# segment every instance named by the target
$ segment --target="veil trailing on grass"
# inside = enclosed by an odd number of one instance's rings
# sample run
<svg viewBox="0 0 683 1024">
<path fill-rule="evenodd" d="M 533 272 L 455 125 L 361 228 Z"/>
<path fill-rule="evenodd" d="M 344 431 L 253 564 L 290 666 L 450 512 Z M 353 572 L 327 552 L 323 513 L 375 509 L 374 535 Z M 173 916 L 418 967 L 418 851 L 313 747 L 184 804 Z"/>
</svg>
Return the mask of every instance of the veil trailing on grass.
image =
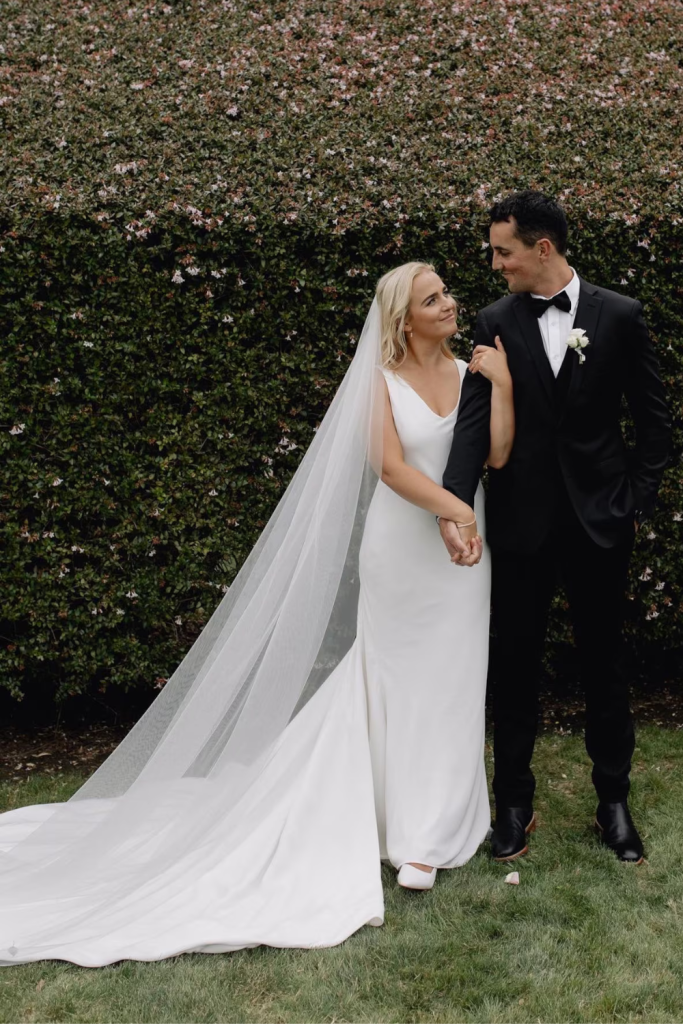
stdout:
<svg viewBox="0 0 683 1024">
<path fill-rule="evenodd" d="M 97 913 L 116 929 L 117 909 L 135 902 L 137 891 L 152 878 L 161 878 L 170 891 L 199 848 L 206 853 L 213 824 L 236 811 L 228 844 L 237 846 L 265 808 L 242 815 L 239 805 L 254 786 L 286 729 L 350 648 L 355 637 L 358 596 L 358 556 L 366 513 L 378 479 L 374 467 L 381 465 L 381 432 L 384 395 L 381 389 L 380 312 L 375 298 L 366 319 L 355 356 L 312 443 L 254 549 L 202 633 L 148 711 L 109 758 L 68 802 L 60 806 L 9 852 L 0 855 L 0 946 L 21 958 L 28 951 L 39 952 L 46 928 L 55 932 L 64 921 L 88 931 L 88 916 Z M 55 909 L 41 919 L 41 932 L 6 936 L 2 921 L 16 923 L 20 896 L 30 891 L 32 900 L 45 899 Z M 3 907 L 13 904 L 15 916 L 3 918 Z M 226 856 L 224 841 L 215 858 Z M 87 914 L 80 897 L 87 892 Z"/>
</svg>

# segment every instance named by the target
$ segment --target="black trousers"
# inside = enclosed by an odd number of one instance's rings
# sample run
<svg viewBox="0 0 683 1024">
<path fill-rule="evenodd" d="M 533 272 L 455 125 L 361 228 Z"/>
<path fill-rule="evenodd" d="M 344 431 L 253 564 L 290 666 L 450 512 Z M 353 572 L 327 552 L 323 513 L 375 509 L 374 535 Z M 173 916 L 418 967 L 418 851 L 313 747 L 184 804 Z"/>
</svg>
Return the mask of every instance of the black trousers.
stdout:
<svg viewBox="0 0 683 1024">
<path fill-rule="evenodd" d="M 494 698 L 493 702 L 495 771 L 493 786 L 497 806 L 519 806 L 532 804 L 535 786 L 531 763 L 537 729 L 539 679 L 549 608 L 558 580 L 564 585 L 570 609 L 586 702 L 586 747 L 593 764 L 593 782 L 601 802 L 615 802 L 627 799 L 634 733 L 623 666 L 622 639 L 627 573 L 634 538 L 609 550 L 600 547 L 589 538 L 565 496 L 559 503 L 555 526 L 539 551 L 531 555 L 494 550 L 492 561 L 492 611 L 496 633 Z"/>
</svg>

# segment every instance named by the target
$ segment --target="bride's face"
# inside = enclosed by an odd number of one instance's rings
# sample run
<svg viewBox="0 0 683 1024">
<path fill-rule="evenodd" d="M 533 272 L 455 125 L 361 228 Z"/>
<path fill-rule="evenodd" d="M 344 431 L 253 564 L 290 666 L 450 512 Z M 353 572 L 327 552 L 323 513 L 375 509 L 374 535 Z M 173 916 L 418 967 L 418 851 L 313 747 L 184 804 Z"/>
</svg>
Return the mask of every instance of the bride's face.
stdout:
<svg viewBox="0 0 683 1024">
<path fill-rule="evenodd" d="M 456 303 L 450 292 L 436 272 L 426 271 L 417 276 L 413 282 L 410 305 L 406 319 L 406 331 L 409 337 L 415 337 L 440 343 L 446 338 L 454 334 L 456 330 Z"/>
</svg>

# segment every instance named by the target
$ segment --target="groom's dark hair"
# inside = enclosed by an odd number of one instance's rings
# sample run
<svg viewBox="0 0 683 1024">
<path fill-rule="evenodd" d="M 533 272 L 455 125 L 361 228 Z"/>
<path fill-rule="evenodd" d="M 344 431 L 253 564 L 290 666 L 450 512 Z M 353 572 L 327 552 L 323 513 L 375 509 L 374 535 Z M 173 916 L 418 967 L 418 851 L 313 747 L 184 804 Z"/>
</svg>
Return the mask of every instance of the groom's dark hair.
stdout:
<svg viewBox="0 0 683 1024">
<path fill-rule="evenodd" d="M 542 238 L 547 238 L 553 243 L 559 254 L 564 255 L 566 251 L 568 228 L 566 216 L 562 206 L 553 198 L 541 192 L 532 190 L 526 190 L 518 192 L 513 192 L 491 207 L 489 214 L 490 220 L 489 225 L 514 218 L 516 224 L 515 237 L 519 238 L 527 247 L 531 247 Z"/>
</svg>

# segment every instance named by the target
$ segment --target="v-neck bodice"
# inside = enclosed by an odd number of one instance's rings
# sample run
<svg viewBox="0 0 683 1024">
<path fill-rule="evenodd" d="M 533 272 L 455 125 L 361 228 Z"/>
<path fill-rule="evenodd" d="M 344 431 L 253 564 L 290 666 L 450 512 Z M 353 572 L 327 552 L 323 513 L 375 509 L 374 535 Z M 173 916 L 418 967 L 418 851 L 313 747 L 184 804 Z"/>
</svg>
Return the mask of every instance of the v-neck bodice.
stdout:
<svg viewBox="0 0 683 1024">
<path fill-rule="evenodd" d="M 462 393 L 463 382 L 467 364 L 463 360 L 455 359 L 460 375 L 460 393 L 455 408 L 445 417 L 440 416 L 424 401 L 411 385 L 391 369 L 383 371 L 387 382 L 394 420 L 406 463 L 421 471 L 440 484 L 449 454 Z"/>
<path fill-rule="evenodd" d="M 462 389 L 462 375 L 460 372 L 460 383 L 458 399 L 454 408 L 449 413 L 444 416 L 442 416 L 435 411 L 409 382 L 401 375 L 395 371 L 391 371 L 399 380 L 413 390 L 414 392 L 420 400 L 426 406 L 428 410 L 440 419 L 447 419 L 456 413 L 460 402 L 460 397 Z M 457 367 L 458 361 L 454 358 Z"/>
</svg>

